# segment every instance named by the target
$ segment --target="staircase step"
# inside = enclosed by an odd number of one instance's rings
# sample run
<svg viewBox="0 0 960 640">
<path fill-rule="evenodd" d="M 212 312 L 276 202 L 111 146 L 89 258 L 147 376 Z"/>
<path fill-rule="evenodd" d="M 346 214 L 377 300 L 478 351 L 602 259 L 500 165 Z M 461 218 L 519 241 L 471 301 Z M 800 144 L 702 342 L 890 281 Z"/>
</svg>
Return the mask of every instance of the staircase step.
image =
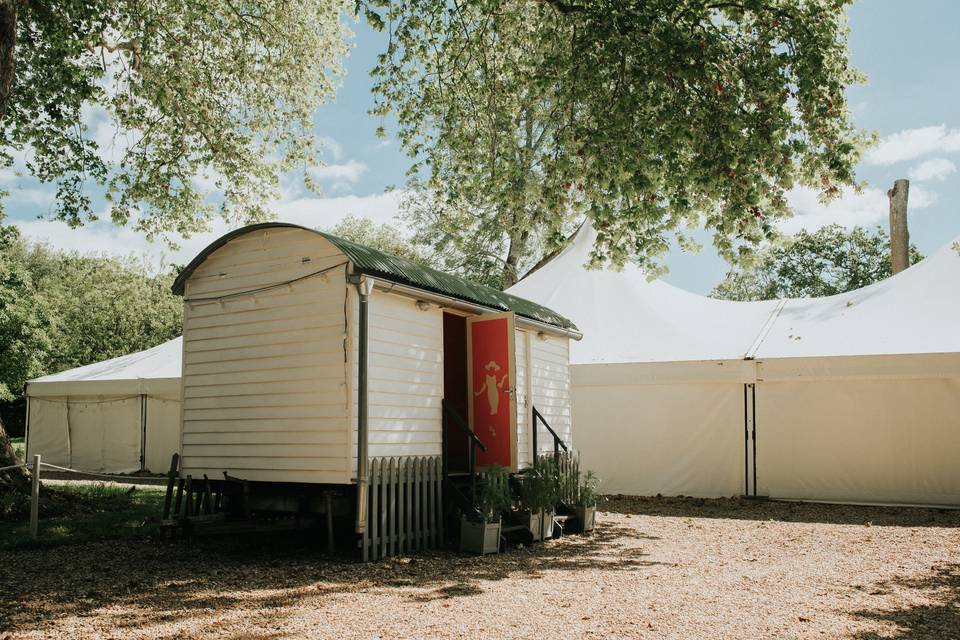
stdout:
<svg viewBox="0 0 960 640">
<path fill-rule="evenodd" d="M 503 525 L 501 528 L 501 533 L 504 534 L 520 531 L 529 531 L 528 527 L 521 525 Z"/>
</svg>

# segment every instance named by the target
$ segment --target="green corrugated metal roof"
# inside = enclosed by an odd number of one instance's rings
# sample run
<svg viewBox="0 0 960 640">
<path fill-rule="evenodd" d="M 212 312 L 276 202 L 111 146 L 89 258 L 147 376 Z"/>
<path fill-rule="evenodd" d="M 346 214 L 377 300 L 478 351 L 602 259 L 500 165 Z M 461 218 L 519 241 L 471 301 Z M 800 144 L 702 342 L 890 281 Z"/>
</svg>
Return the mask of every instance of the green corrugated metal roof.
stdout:
<svg viewBox="0 0 960 640">
<path fill-rule="evenodd" d="M 340 249 L 354 265 L 356 271 L 364 274 L 498 310 L 511 311 L 523 317 L 566 329 L 576 329 L 575 325 L 567 318 L 543 306 L 528 300 L 430 268 L 336 236 L 297 225 L 285 223 L 262 223 L 241 228 L 231 232 L 215 241 L 200 253 L 178 276 L 173 286 L 173 292 L 182 296 L 186 279 L 214 251 L 236 237 L 262 228 L 297 228 L 319 234 Z"/>
</svg>

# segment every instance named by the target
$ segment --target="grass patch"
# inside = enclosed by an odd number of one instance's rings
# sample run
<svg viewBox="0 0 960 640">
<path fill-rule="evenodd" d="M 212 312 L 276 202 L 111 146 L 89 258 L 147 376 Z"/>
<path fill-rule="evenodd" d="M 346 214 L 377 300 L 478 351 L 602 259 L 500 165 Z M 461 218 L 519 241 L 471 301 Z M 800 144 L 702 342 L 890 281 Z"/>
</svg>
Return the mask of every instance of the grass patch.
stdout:
<svg viewBox="0 0 960 640">
<path fill-rule="evenodd" d="M 11 438 L 11 443 L 14 450 L 15 454 L 22 463 L 25 458 L 25 441 L 23 437 L 17 438 Z"/>
<path fill-rule="evenodd" d="M 28 547 L 78 543 L 102 540 L 141 537 L 157 531 L 165 491 L 140 487 L 132 488 L 113 485 L 81 483 L 73 484 L 56 484 L 44 483 L 41 489 L 40 504 L 39 540 L 33 541 L 29 534 L 29 496 L 9 493 L 0 494 L 0 550 Z"/>
</svg>

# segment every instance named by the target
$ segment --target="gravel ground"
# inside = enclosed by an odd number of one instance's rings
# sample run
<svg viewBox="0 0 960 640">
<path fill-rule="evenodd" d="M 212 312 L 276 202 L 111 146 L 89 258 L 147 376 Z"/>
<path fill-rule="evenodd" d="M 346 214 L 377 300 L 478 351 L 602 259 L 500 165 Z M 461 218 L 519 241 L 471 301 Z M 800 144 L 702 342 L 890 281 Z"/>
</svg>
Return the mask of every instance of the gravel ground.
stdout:
<svg viewBox="0 0 960 640">
<path fill-rule="evenodd" d="M 736 500 L 632 499 L 613 498 L 604 504 L 593 537 L 572 536 L 538 547 L 481 559 L 442 553 L 368 564 L 326 560 L 305 548 L 286 545 L 190 545 L 153 541 L 93 544 L 0 555 L 0 638 L 220 638 L 258 640 L 281 638 L 766 638 L 960 638 L 960 512 L 775 503 L 749 503 Z"/>
</svg>

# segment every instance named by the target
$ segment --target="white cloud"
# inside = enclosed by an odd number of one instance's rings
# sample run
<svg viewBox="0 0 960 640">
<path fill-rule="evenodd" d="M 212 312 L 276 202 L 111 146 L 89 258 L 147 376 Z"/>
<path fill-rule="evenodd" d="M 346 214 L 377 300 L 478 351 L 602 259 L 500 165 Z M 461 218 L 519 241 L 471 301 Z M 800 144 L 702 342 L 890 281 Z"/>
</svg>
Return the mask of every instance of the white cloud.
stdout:
<svg viewBox="0 0 960 640">
<path fill-rule="evenodd" d="M 368 218 L 378 223 L 393 223 L 399 212 L 400 204 L 403 195 L 403 191 L 392 191 L 387 193 L 364 196 L 347 195 L 347 196 L 319 198 L 300 198 L 278 204 L 274 207 L 277 212 L 279 220 L 295 223 L 310 227 L 332 227 L 345 217 L 350 216 Z"/>
<path fill-rule="evenodd" d="M 354 159 L 342 164 L 332 164 L 318 167 L 314 167 L 309 170 L 311 174 L 315 179 L 322 180 L 333 180 L 341 182 L 355 183 L 359 181 L 360 176 L 368 169 L 367 165 Z"/>
<path fill-rule="evenodd" d="M 45 242 L 62 250 L 125 256 L 134 255 L 143 258 L 156 267 L 171 263 L 187 263 L 212 241 L 237 226 L 218 220 L 213 223 L 211 231 L 180 240 L 178 250 L 171 250 L 161 242 L 149 242 L 143 235 L 128 228 L 121 228 L 106 222 L 100 222 L 73 229 L 62 222 L 50 220 L 18 220 L 12 221 L 28 239 Z M 278 221 L 289 222 L 309 227 L 331 227 L 348 215 L 370 218 L 379 223 L 393 222 L 398 212 L 402 192 L 396 191 L 380 194 L 323 198 L 302 198 L 274 204 Z"/>
<path fill-rule="evenodd" d="M 85 254 L 106 254 L 118 256 L 141 256 L 154 266 L 172 262 L 186 262 L 192 257 L 189 253 L 196 253 L 209 243 L 210 239 L 198 236 L 192 239 L 183 241 L 179 251 L 171 251 L 160 242 L 154 243 L 147 241 L 143 235 L 128 228 L 121 228 L 106 222 L 100 222 L 73 229 L 63 222 L 52 220 L 17 220 L 13 221 L 25 238 L 38 242 L 44 242 L 55 248 L 66 251 L 75 251 Z"/>
<path fill-rule="evenodd" d="M 341 144 L 332 137 L 325 136 L 317 137 L 317 143 L 320 148 L 329 152 L 333 160 L 337 163 L 342 157 L 343 148 Z"/>
<path fill-rule="evenodd" d="M 865 160 L 870 164 L 883 165 L 891 165 L 899 162 L 913 159 L 933 152 L 951 153 L 960 151 L 960 130 L 954 129 L 948 130 L 945 125 L 940 125 L 904 130 L 885 137 L 880 141 L 879 145 L 867 153 Z"/>
<path fill-rule="evenodd" d="M 957 171 L 957 167 L 953 162 L 945 158 L 935 158 L 923 162 L 919 165 L 910 169 L 909 174 L 910 179 L 918 182 L 935 180 L 942 181 L 949 175 Z"/>
<path fill-rule="evenodd" d="M 889 205 L 886 191 L 876 188 L 867 188 L 858 194 L 848 189 L 840 198 L 826 205 L 818 202 L 816 190 L 802 187 L 791 190 L 788 194 L 788 200 L 794 211 L 794 216 L 782 222 L 780 227 L 784 232 L 792 234 L 802 229 L 813 230 L 831 224 L 837 223 L 849 228 L 859 225 L 866 226 L 882 223 L 887 219 Z M 910 212 L 930 207 L 936 200 L 936 195 L 919 186 L 912 186 L 909 193 L 908 207 Z"/>
<path fill-rule="evenodd" d="M 56 193 L 53 189 L 36 187 L 23 187 L 16 185 L 9 190 L 8 202 L 35 207 L 38 209 L 48 209 L 53 206 L 56 197 Z"/>
<path fill-rule="evenodd" d="M 135 130 L 123 130 L 119 128 L 106 109 L 98 105 L 85 105 L 82 110 L 81 117 L 82 122 L 89 132 L 89 136 L 98 146 L 100 157 L 108 164 L 117 165 L 123 160 L 127 152 L 137 141 L 140 134 Z"/>
</svg>

